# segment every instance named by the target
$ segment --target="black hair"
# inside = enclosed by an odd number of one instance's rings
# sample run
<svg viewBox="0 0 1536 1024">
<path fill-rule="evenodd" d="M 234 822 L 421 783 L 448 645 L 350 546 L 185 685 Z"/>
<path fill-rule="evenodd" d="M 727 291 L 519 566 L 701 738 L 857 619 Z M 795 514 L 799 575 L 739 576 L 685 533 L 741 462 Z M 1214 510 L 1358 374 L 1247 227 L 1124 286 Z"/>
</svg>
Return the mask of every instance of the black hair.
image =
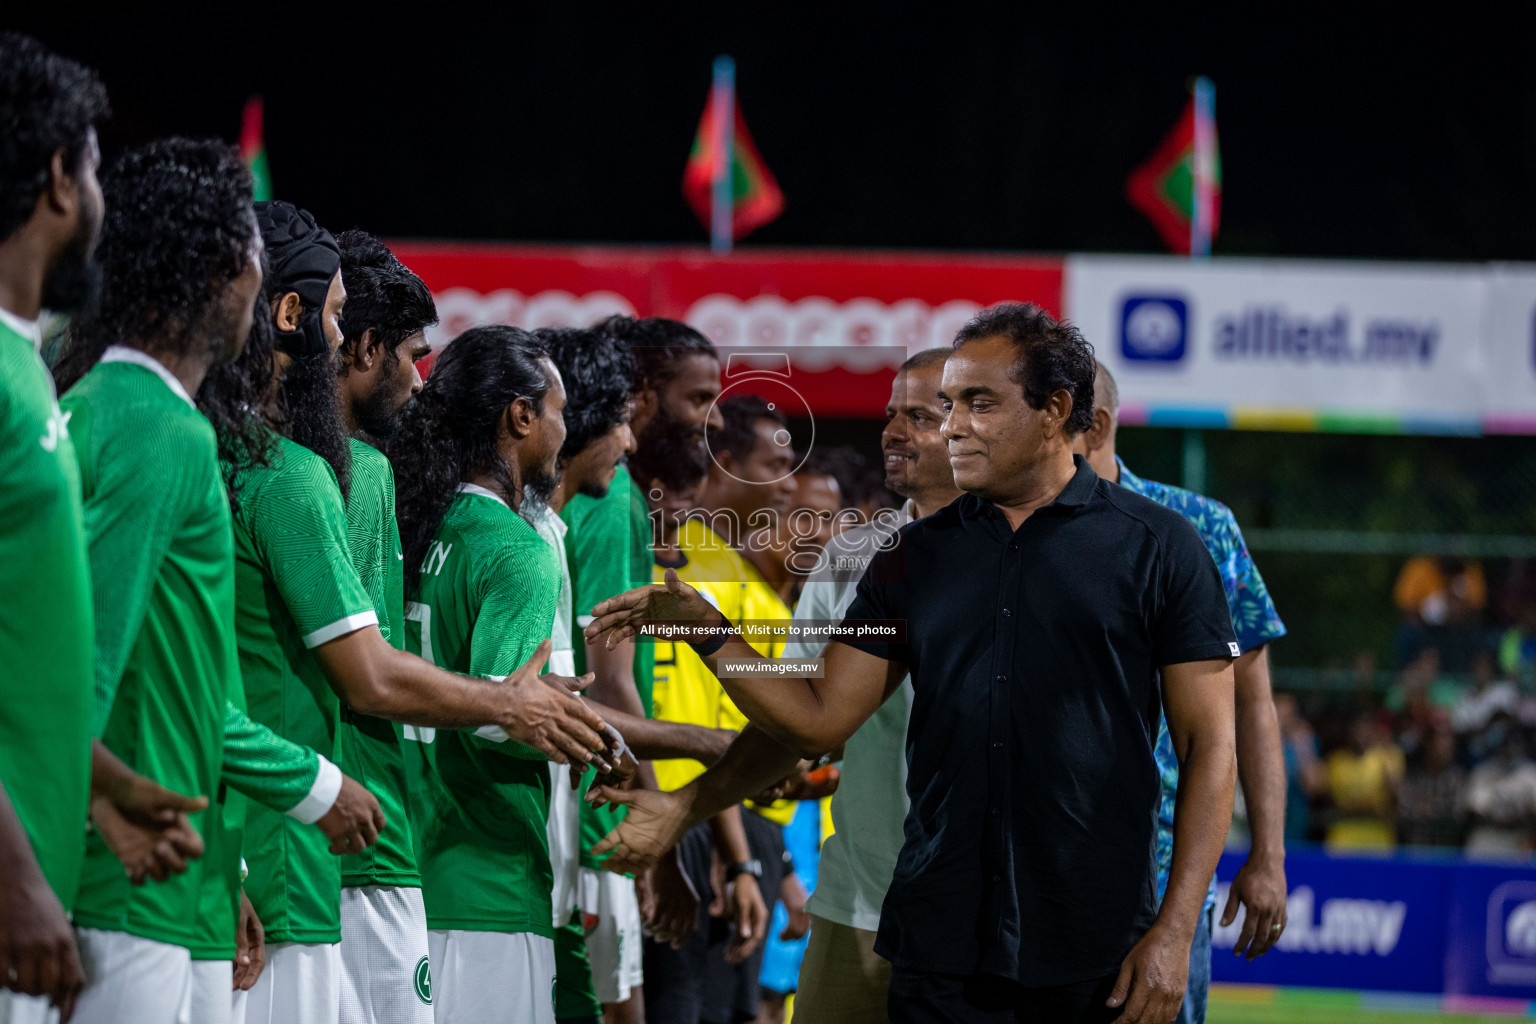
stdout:
<svg viewBox="0 0 1536 1024">
<path fill-rule="evenodd" d="M 622 315 L 612 315 L 594 324 L 594 329 L 622 341 L 628 346 L 634 361 L 635 391 L 647 386 L 660 391 L 677 376 L 679 362 L 688 356 L 703 355 L 719 360 L 718 353 L 714 345 L 696 329 L 680 321 L 657 317 L 639 319 Z"/>
<path fill-rule="evenodd" d="M 546 394 L 555 382 L 541 361 L 546 357 L 537 340 L 528 332 L 511 326 L 491 325 L 466 330 L 441 351 L 423 388 L 402 410 L 400 428 L 385 445 L 395 470 L 397 519 L 400 527 L 407 593 L 415 593 L 425 556 L 460 483 L 472 476 L 487 474 L 498 480 L 509 495 L 515 487 L 511 472 L 498 447 L 498 427 L 505 410 L 519 397 L 530 400 L 541 415 Z"/>
<path fill-rule="evenodd" d="M 1072 323 L 1052 317 L 1045 309 L 1030 303 L 1004 303 L 979 312 L 959 330 L 952 346 L 957 349 L 970 342 L 992 337 L 1004 337 L 1014 345 L 1017 357 L 1009 378 L 1022 387 L 1024 399 L 1032 409 L 1043 409 L 1053 392 L 1066 390 L 1074 402 L 1063 428 L 1067 436 L 1076 436 L 1092 428 L 1096 363 L 1092 346 Z"/>
<path fill-rule="evenodd" d="M 567 434 L 558 458 L 562 466 L 625 420 L 633 392 L 634 365 L 627 344 L 597 328 L 546 327 L 533 331 L 534 335 L 561 374 L 566 394 L 564 417 Z"/>
<path fill-rule="evenodd" d="M 111 344 L 134 344 L 141 348 L 184 352 L 189 344 L 208 344 L 207 332 L 218 329 L 217 319 L 228 314 L 223 300 L 225 289 L 245 268 L 255 248 L 257 230 L 253 212 L 251 175 L 233 148 L 220 141 L 171 138 L 123 152 L 102 177 L 105 212 L 96 258 L 103 276 L 103 290 L 93 310 L 71 321 L 69 343 L 54 371 L 61 392 L 83 377 Z"/>
<path fill-rule="evenodd" d="M 860 479 L 869 472 L 868 462 L 858 451 L 847 445 L 825 448 L 813 447 L 799 462 L 796 475 L 831 476 L 837 481 L 842 498 L 846 501 L 851 501 L 858 488 Z"/>
<path fill-rule="evenodd" d="M 0 143 L 0 241 L 11 237 L 31 218 L 39 196 L 47 189 L 53 155 L 63 149 L 66 169 L 73 175 L 81 169 L 91 129 L 110 114 L 106 90 L 94 71 L 46 49 L 34 38 L 15 32 L 0 33 Z"/>
<path fill-rule="evenodd" d="M 789 420 L 782 411 L 759 395 L 744 393 L 730 396 L 719 402 L 717 406 L 723 418 L 723 427 L 712 432 L 709 443 L 714 452 L 728 452 L 739 462 L 750 457 L 757 443 L 756 424 L 763 419 L 768 419 L 787 429 Z"/>
<path fill-rule="evenodd" d="M 953 349 L 939 347 L 922 350 L 909 357 L 899 367 L 900 372 L 923 369 L 936 364 L 946 361 Z"/>
<path fill-rule="evenodd" d="M 257 301 L 251 330 L 240 355 L 233 361 L 212 366 L 195 396 L 196 405 L 213 426 L 217 440 L 218 453 L 232 510 L 238 511 L 241 471 L 270 464 L 277 436 L 267 423 L 274 394 L 274 354 L 276 350 L 276 330 L 270 312 L 273 296 L 272 273 L 264 250 L 262 254 L 263 287 Z"/>
<path fill-rule="evenodd" d="M 341 251 L 341 272 L 347 295 L 341 318 L 343 375 L 364 333 L 371 327 L 382 344 L 386 371 L 398 362 L 395 349 L 406 338 L 437 324 L 438 316 L 431 292 L 420 278 L 406 267 L 379 239 L 364 231 L 354 229 L 342 233 L 336 238 Z"/>
<path fill-rule="evenodd" d="M 629 473 L 637 486 L 643 489 L 649 487 L 652 480 L 659 480 L 663 488 L 669 492 L 687 490 L 698 486 L 708 475 L 709 459 L 706 449 L 698 443 L 697 434 L 675 422 L 670 428 L 648 434 L 648 442 L 628 458 Z"/>
</svg>

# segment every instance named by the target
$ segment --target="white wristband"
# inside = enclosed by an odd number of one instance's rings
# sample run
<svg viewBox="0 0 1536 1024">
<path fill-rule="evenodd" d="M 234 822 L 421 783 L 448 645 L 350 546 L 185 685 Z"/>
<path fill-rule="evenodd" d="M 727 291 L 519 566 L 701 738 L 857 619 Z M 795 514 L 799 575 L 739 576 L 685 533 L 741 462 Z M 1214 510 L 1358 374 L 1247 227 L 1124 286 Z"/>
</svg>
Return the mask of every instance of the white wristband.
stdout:
<svg viewBox="0 0 1536 1024">
<path fill-rule="evenodd" d="M 305 824 L 313 824 L 329 812 L 339 795 L 342 786 L 343 774 L 337 766 L 322 755 L 317 755 L 320 768 L 308 794 L 296 805 L 287 811 L 288 815 Z"/>
</svg>

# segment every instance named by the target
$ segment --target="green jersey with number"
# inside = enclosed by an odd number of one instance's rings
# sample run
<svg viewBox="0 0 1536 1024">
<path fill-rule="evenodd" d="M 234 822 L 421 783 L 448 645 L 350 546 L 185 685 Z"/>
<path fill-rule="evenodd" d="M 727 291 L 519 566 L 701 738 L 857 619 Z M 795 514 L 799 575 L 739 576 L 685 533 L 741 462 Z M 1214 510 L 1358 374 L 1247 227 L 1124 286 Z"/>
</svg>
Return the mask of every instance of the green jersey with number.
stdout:
<svg viewBox="0 0 1536 1024">
<path fill-rule="evenodd" d="M 387 821 L 376 843 L 367 850 L 342 857 L 342 885 L 420 886 L 407 805 L 406 767 L 402 755 L 400 726 L 344 707 L 336 746 L 338 766 L 375 794 Z M 352 438 L 352 476 L 347 505 L 349 547 L 352 561 L 379 617 L 381 631 L 393 646 L 403 649 L 403 566 L 395 506 L 394 478 L 388 458 L 368 444 Z"/>
<path fill-rule="evenodd" d="M 233 552 L 228 501 L 220 475 L 213 429 L 167 369 L 140 351 L 114 347 L 64 398 L 80 470 L 96 622 L 93 733 L 130 768 L 177 792 L 214 798 L 220 775 L 227 692 L 239 682 L 234 636 Z M 133 886 L 99 835 L 91 833 L 75 913 L 76 923 L 186 947 L 194 943 L 202 878 L 209 864 L 195 860 L 185 872 L 153 885 Z M 191 815 L 194 829 L 206 836 L 214 809 Z"/>
<path fill-rule="evenodd" d="M 12 327 L 8 313 L 0 323 L 0 553 L 0 707 L 0 779 L 46 879 L 66 909 L 74 905 L 84 853 L 90 765 L 93 630 L 92 601 L 85 546 L 78 470 L 64 415 L 58 407 L 53 382 L 38 353 L 37 340 Z"/>
<path fill-rule="evenodd" d="M 574 607 L 572 643 L 577 674 L 587 672 L 585 644 L 580 630 L 591 620 L 590 611 L 600 602 L 631 589 L 651 583 L 653 551 L 651 539 L 652 525 L 644 495 L 625 467 L 620 466 L 605 497 L 573 496 L 560 515 L 567 525 L 565 545 L 571 578 Z M 583 800 L 580 808 L 582 867 L 598 869 L 606 858 L 594 858 L 589 850 L 622 821 L 625 807 L 610 805 L 594 809 Z M 654 643 L 647 638 L 634 641 L 633 675 L 646 717 L 653 716 Z"/>
<path fill-rule="evenodd" d="M 236 620 L 241 672 L 250 716 L 284 738 L 327 756 L 333 755 L 341 705 L 312 649 L 379 621 L 349 557 L 345 508 L 332 470 L 318 455 L 285 438 L 278 438 L 271 465 L 241 470 L 241 502 L 234 518 L 236 565 Z M 322 832 L 263 806 L 249 807 L 243 844 L 250 871 L 245 888 L 272 942 L 329 943 L 339 941 L 340 868 Z"/>
<path fill-rule="evenodd" d="M 414 824 L 429 928 L 530 933 L 552 938 L 552 874 L 546 829 L 551 792 L 550 770 L 542 753 L 511 740 L 497 727 L 474 730 L 406 730 L 405 737 L 423 740 L 424 776 Z M 466 484 L 446 513 L 422 567 L 418 594 L 406 607 L 406 646 L 441 667 L 467 675 L 500 678 L 520 668 L 551 633 L 560 585 L 559 565 L 554 551 L 525 520 L 489 491 Z"/>
</svg>

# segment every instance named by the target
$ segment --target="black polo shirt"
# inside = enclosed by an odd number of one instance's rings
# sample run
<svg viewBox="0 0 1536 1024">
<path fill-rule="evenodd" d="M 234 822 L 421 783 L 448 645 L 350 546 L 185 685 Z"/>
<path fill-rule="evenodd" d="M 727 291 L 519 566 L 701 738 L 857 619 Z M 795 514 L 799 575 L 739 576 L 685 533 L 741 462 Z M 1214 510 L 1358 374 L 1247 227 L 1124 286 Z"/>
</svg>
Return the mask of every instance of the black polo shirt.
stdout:
<svg viewBox="0 0 1536 1024">
<path fill-rule="evenodd" d="M 903 529 L 898 544 L 872 559 L 844 620 L 906 620 L 904 643 L 849 642 L 859 649 L 908 664 L 915 693 L 906 745 L 910 801 L 904 844 L 883 909 L 876 951 L 904 970 L 1001 975 L 1028 987 L 1066 984 L 1112 973 L 1156 918 L 1155 840 L 1160 780 L 1153 756 L 1161 710 L 1158 666 L 1234 656 L 1236 649 L 1227 603 L 1214 563 L 1194 528 L 1179 514 L 1102 479 L 1079 457 L 1075 475 L 1060 495 L 1013 531 L 997 507 L 969 495 Z"/>
</svg>

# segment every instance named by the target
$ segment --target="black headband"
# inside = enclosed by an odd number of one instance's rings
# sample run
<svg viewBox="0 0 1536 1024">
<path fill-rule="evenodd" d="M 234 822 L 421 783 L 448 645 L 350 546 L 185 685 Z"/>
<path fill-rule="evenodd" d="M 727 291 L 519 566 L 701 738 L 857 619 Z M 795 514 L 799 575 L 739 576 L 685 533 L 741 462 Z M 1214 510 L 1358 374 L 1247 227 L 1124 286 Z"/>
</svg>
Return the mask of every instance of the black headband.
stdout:
<svg viewBox="0 0 1536 1024">
<path fill-rule="evenodd" d="M 278 296 L 291 292 L 297 293 L 307 306 L 318 311 L 323 305 L 331 281 L 340 270 L 340 249 L 333 236 L 318 224 L 309 212 L 284 201 L 261 201 L 254 205 L 272 273 L 271 293 Z M 328 351 L 318 314 L 307 318 L 297 332 L 279 332 L 278 349 L 297 357 Z"/>
</svg>

